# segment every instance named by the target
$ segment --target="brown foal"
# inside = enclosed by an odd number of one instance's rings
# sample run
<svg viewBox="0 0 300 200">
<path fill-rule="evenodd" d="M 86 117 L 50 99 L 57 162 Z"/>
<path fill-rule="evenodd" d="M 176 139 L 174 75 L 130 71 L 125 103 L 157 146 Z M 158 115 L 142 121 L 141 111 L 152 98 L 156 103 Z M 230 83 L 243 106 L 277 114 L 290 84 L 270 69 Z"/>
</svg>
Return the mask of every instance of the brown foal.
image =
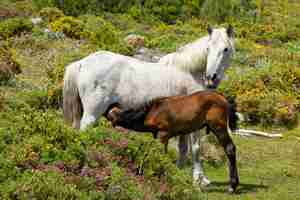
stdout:
<svg viewBox="0 0 300 200">
<path fill-rule="evenodd" d="M 230 130 L 236 129 L 237 118 L 234 105 L 233 107 L 222 94 L 212 91 L 199 91 L 190 95 L 182 96 L 175 96 L 159 98 L 155 99 L 139 108 L 135 109 L 123 110 L 117 105 L 111 108 L 107 113 L 107 117 L 115 125 L 141 132 L 152 132 L 155 138 L 159 134 L 160 141 L 165 145 L 165 151 L 167 151 L 168 142 L 170 138 L 184 134 L 188 134 L 206 127 L 208 131 L 212 131 L 222 146 L 229 160 L 230 182 L 229 192 L 234 192 L 239 183 L 238 171 L 236 164 L 236 148 L 229 134 Z"/>
</svg>

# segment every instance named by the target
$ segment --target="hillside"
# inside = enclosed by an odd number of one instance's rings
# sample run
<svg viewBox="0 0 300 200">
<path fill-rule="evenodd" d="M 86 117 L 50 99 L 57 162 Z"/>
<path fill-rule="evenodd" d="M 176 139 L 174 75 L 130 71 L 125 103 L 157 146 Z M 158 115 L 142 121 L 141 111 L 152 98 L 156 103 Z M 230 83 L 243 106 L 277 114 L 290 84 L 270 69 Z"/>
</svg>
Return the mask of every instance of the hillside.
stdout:
<svg viewBox="0 0 300 200">
<path fill-rule="evenodd" d="M 160 199 L 273 199 L 300 199 L 300 127 L 299 123 L 300 95 L 300 3 L 295 0 L 230 0 L 222 2 L 215 0 L 177 0 L 171 1 L 149 0 L 144 1 L 130 0 L 125 1 L 67 0 L 63 1 L 47 0 L 1 0 L 0 6 L 0 199 L 143 199 L 147 200 Z M 170 52 L 207 34 L 207 26 L 225 27 L 229 24 L 233 25 L 235 33 L 235 52 L 233 60 L 218 90 L 227 95 L 235 97 L 239 111 L 243 117 L 243 121 L 238 122 L 240 127 L 284 134 L 282 139 L 248 138 L 237 136 L 232 136 L 238 152 L 238 165 L 241 183 L 236 194 L 228 194 L 226 190 L 228 183 L 227 162 L 223 152 L 213 136 L 206 136 L 202 149 L 205 162 L 205 171 L 213 183 L 207 189 L 192 185 L 191 160 L 182 170 L 176 167 L 177 156 L 174 139 L 167 155 L 163 154 L 163 146 L 149 134 L 119 132 L 111 127 L 110 123 L 103 118 L 94 126 L 82 132 L 70 128 L 63 120 L 61 107 L 63 76 L 66 65 L 99 50 L 107 50 L 131 56 L 139 54 L 141 48 L 148 53 L 141 58 L 155 61 L 160 56 Z M 129 40 L 128 36 L 134 36 L 134 40 Z"/>
</svg>

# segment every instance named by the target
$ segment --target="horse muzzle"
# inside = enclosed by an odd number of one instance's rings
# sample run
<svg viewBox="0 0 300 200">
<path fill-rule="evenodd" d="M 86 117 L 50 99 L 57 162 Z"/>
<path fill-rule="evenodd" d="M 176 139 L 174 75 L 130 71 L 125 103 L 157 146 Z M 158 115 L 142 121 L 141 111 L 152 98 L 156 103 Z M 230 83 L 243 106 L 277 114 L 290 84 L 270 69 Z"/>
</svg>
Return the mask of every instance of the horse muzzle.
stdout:
<svg viewBox="0 0 300 200">
<path fill-rule="evenodd" d="M 212 89 L 218 88 L 217 87 L 220 81 L 217 77 L 217 76 L 216 72 L 215 74 L 212 75 L 214 76 L 208 75 L 206 78 L 206 83 L 205 83 L 207 88 Z"/>
</svg>

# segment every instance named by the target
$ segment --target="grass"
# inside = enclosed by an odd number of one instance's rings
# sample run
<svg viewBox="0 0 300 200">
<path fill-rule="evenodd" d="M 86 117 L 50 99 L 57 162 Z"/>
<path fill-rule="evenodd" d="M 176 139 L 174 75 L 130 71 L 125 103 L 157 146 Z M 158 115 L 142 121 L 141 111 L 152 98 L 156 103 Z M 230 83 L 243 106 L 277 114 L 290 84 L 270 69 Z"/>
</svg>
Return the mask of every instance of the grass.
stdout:
<svg viewBox="0 0 300 200">
<path fill-rule="evenodd" d="M 295 138 L 295 136 L 291 136 L 281 139 L 244 138 L 239 136 L 234 136 L 233 138 L 237 147 L 238 155 L 238 163 L 240 179 L 240 185 L 235 195 L 227 194 L 226 192 L 228 179 L 227 166 L 225 165 L 216 168 L 206 163 L 205 167 L 207 175 L 214 183 L 207 189 L 206 198 L 211 200 L 234 199 L 248 200 L 255 199 L 268 199 L 272 200 L 291 199 L 300 199 L 300 170 L 300 140 Z"/>
</svg>

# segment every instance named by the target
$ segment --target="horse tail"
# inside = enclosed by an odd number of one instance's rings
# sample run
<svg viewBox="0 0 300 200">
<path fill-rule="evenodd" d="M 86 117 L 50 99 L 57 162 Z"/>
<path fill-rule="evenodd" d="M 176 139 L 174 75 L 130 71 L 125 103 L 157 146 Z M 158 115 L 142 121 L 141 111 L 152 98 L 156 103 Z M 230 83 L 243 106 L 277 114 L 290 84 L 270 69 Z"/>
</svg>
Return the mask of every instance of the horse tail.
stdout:
<svg viewBox="0 0 300 200">
<path fill-rule="evenodd" d="M 227 97 L 227 99 L 229 103 L 229 114 L 228 125 L 231 131 L 233 131 L 237 129 L 238 127 L 238 118 L 236 105 L 235 98 L 233 97 Z"/>
<path fill-rule="evenodd" d="M 63 97 L 63 111 L 64 119 L 67 123 L 71 124 L 73 128 L 79 129 L 80 127 L 80 120 L 82 115 L 83 109 L 81 100 L 79 96 L 79 93 L 78 88 L 76 82 L 76 72 L 78 72 L 78 68 L 77 65 L 71 64 L 66 69 L 65 75 L 64 76 Z"/>
</svg>

